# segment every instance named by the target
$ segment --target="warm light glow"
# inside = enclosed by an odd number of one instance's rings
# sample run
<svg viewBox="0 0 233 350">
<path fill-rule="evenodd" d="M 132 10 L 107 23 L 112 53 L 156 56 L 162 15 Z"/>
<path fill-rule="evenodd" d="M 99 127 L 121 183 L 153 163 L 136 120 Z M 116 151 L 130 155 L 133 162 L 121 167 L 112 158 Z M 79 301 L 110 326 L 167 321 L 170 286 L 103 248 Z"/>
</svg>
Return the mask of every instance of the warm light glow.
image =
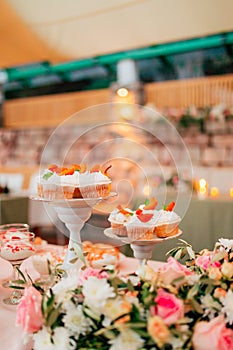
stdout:
<svg viewBox="0 0 233 350">
<path fill-rule="evenodd" d="M 230 197 L 232 197 L 233 199 L 233 187 L 231 188 L 230 189 Z"/>
<path fill-rule="evenodd" d="M 207 184 L 206 180 L 202 178 L 199 180 L 199 187 L 201 188 L 205 188 Z"/>
<path fill-rule="evenodd" d="M 147 197 L 149 197 L 151 192 L 151 189 L 149 185 L 145 185 L 143 189 L 143 194 Z"/>
<path fill-rule="evenodd" d="M 218 197 L 219 193 L 219 191 L 217 187 L 212 187 L 210 191 L 210 196 L 213 197 Z"/>
<path fill-rule="evenodd" d="M 197 194 L 200 199 L 204 199 L 207 196 L 208 192 L 208 185 L 207 181 L 203 178 L 202 178 L 198 181 L 198 185 Z"/>
<path fill-rule="evenodd" d="M 117 95 L 120 97 L 127 97 L 129 93 L 129 91 L 125 88 L 119 88 L 117 91 Z"/>
</svg>

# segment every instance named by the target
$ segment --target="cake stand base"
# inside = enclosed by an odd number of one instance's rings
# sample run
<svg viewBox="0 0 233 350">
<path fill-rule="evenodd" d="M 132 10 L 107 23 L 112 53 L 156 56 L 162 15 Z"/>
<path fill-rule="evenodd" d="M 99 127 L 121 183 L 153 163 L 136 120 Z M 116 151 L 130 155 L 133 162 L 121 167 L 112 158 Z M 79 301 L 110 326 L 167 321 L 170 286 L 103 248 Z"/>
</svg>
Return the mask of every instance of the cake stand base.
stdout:
<svg viewBox="0 0 233 350">
<path fill-rule="evenodd" d="M 143 260 L 148 260 L 152 258 L 152 255 L 155 245 L 162 243 L 167 240 L 173 239 L 178 237 L 182 235 L 182 231 L 180 229 L 177 234 L 169 237 L 163 238 L 159 238 L 155 236 L 152 239 L 148 240 L 138 240 L 132 241 L 127 237 L 118 236 L 114 234 L 111 228 L 108 228 L 104 230 L 104 234 L 108 237 L 116 240 L 117 239 L 122 243 L 129 244 L 133 251 L 134 255 L 134 257 L 138 259 L 139 263 L 142 263 Z"/>
</svg>

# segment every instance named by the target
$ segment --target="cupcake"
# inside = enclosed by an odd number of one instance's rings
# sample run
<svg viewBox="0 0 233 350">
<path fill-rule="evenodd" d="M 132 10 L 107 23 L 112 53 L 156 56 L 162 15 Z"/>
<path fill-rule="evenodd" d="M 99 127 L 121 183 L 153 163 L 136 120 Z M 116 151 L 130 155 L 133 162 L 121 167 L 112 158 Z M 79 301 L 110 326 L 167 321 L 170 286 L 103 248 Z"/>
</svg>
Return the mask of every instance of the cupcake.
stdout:
<svg viewBox="0 0 233 350">
<path fill-rule="evenodd" d="M 70 167 L 72 168 L 59 167 L 56 165 L 51 165 L 43 173 L 38 179 L 37 184 L 38 192 L 39 196 L 49 200 L 62 199 L 69 199 L 73 198 L 74 193 L 75 189 L 79 184 L 79 171 L 76 171 L 74 166 Z"/>
<path fill-rule="evenodd" d="M 100 169 L 100 165 L 96 166 L 89 171 L 86 170 L 86 164 L 77 165 L 79 164 L 72 164 L 72 166 L 68 168 L 66 167 L 59 167 L 53 164 L 38 178 L 38 193 L 40 197 L 51 200 L 61 199 L 84 198 L 88 198 L 105 197 L 110 194 L 111 185 L 111 181 L 107 174 L 107 170 L 103 173 Z"/>
<path fill-rule="evenodd" d="M 127 231 L 125 225 L 128 221 L 129 222 L 133 214 L 133 211 L 128 208 L 124 208 L 120 205 L 112 211 L 109 216 L 108 220 L 111 224 L 111 228 L 113 233 L 119 236 L 127 236 Z"/>
<path fill-rule="evenodd" d="M 131 218 L 129 222 L 128 221 L 125 225 L 127 231 L 127 235 L 130 241 L 143 240 L 150 240 L 154 238 L 154 228 L 158 220 L 158 212 L 152 213 L 143 213 L 142 209 L 137 209 L 135 213 Z"/>
<path fill-rule="evenodd" d="M 107 168 L 104 172 L 101 170 L 99 165 L 94 166 L 90 171 L 83 172 L 85 173 L 80 174 L 79 181 L 79 187 L 81 194 L 83 198 L 94 198 L 105 197 L 109 195 L 110 194 L 111 186 L 111 180 L 107 175 L 107 171 L 111 166 Z"/>
<path fill-rule="evenodd" d="M 174 212 L 173 211 L 174 205 L 175 207 L 175 202 L 171 202 L 165 209 L 161 210 L 159 210 L 159 214 L 158 221 L 155 226 L 154 228 L 154 232 L 158 238 L 164 238 L 176 235 L 178 233 L 179 229 L 179 224 L 181 220 L 181 218 Z"/>
</svg>

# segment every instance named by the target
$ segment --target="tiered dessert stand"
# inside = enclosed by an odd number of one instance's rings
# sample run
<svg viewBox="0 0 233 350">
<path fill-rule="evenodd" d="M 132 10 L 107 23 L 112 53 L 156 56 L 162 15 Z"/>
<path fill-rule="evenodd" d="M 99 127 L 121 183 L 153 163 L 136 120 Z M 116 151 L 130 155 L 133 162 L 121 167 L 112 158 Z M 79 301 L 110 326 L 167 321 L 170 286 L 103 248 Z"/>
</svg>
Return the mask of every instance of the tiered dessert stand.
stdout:
<svg viewBox="0 0 233 350">
<path fill-rule="evenodd" d="M 64 261 L 63 266 L 65 270 L 75 266 L 72 261 L 77 257 L 74 247 L 75 244 L 79 246 L 82 251 L 80 232 L 86 222 L 91 216 L 94 206 L 102 201 L 106 200 L 117 195 L 116 193 L 110 193 L 110 195 L 106 197 L 96 198 L 86 198 L 63 200 L 49 200 L 39 197 L 31 197 L 31 199 L 38 200 L 51 204 L 54 208 L 59 218 L 65 225 L 68 229 L 70 233 L 68 248 Z M 134 257 L 138 259 L 140 263 L 144 260 L 148 260 L 152 258 L 152 255 L 155 245 L 162 243 L 167 240 L 173 239 L 178 237 L 183 233 L 180 229 L 176 235 L 164 238 L 155 238 L 148 240 L 140 240 L 132 241 L 127 237 L 121 237 L 114 234 L 111 228 L 104 229 L 105 236 L 112 239 L 117 240 L 123 244 L 129 244 L 133 251 Z"/>
<path fill-rule="evenodd" d="M 181 230 L 179 230 L 177 234 L 169 237 L 164 238 L 160 238 L 156 237 L 152 239 L 148 240 L 144 240 L 140 239 L 133 241 L 128 238 L 129 237 L 124 237 L 118 236 L 114 234 L 111 228 L 108 228 L 103 231 L 106 236 L 115 240 L 117 239 L 123 243 L 126 244 L 130 244 L 131 249 L 133 250 L 134 256 L 136 258 L 140 261 L 138 262 L 141 263 L 145 260 L 148 260 L 152 258 L 152 255 L 155 245 L 165 242 L 167 240 L 173 239 L 178 237 L 183 234 Z"/>
<path fill-rule="evenodd" d="M 74 250 L 74 244 L 81 246 L 81 239 L 80 232 L 83 227 L 85 223 L 90 217 L 92 213 L 94 206 L 99 203 L 103 201 L 113 197 L 117 195 L 114 191 L 109 196 L 105 197 L 97 198 L 79 198 L 75 199 L 53 200 L 49 200 L 39 197 L 31 197 L 31 199 L 40 201 L 48 203 L 53 206 L 57 214 L 59 219 L 63 222 L 68 229 L 70 234 L 69 238 L 69 242 L 67 252 L 64 260 L 63 267 L 66 271 L 67 270 L 75 265 L 72 262 L 77 256 Z"/>
</svg>

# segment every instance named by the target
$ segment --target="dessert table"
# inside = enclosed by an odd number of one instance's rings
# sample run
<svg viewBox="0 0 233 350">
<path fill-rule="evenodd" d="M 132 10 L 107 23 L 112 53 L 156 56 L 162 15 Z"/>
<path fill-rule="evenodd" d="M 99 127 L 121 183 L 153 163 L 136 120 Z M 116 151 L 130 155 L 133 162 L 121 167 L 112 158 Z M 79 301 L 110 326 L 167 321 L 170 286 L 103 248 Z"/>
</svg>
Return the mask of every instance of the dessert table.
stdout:
<svg viewBox="0 0 233 350">
<path fill-rule="evenodd" d="M 3 350 L 31 350 L 30 344 L 24 344 L 23 339 L 23 334 L 20 328 L 15 326 L 16 310 L 16 306 L 10 306 L 3 304 L 2 300 L 11 293 L 11 289 L 3 288 L 2 285 L 2 280 L 10 277 L 12 269 L 10 263 L 0 258 L 0 334 L 1 344 L 0 348 Z M 122 255 L 121 254 L 120 260 L 119 267 L 122 274 L 126 274 L 135 271 L 138 263 L 136 259 L 132 258 L 128 258 Z M 39 277 L 38 272 L 33 268 L 32 261 L 32 257 L 24 261 L 22 265 L 22 270 L 27 272 L 33 279 Z M 148 264 L 155 269 L 159 267 L 163 263 L 154 261 L 149 261 Z"/>
</svg>

